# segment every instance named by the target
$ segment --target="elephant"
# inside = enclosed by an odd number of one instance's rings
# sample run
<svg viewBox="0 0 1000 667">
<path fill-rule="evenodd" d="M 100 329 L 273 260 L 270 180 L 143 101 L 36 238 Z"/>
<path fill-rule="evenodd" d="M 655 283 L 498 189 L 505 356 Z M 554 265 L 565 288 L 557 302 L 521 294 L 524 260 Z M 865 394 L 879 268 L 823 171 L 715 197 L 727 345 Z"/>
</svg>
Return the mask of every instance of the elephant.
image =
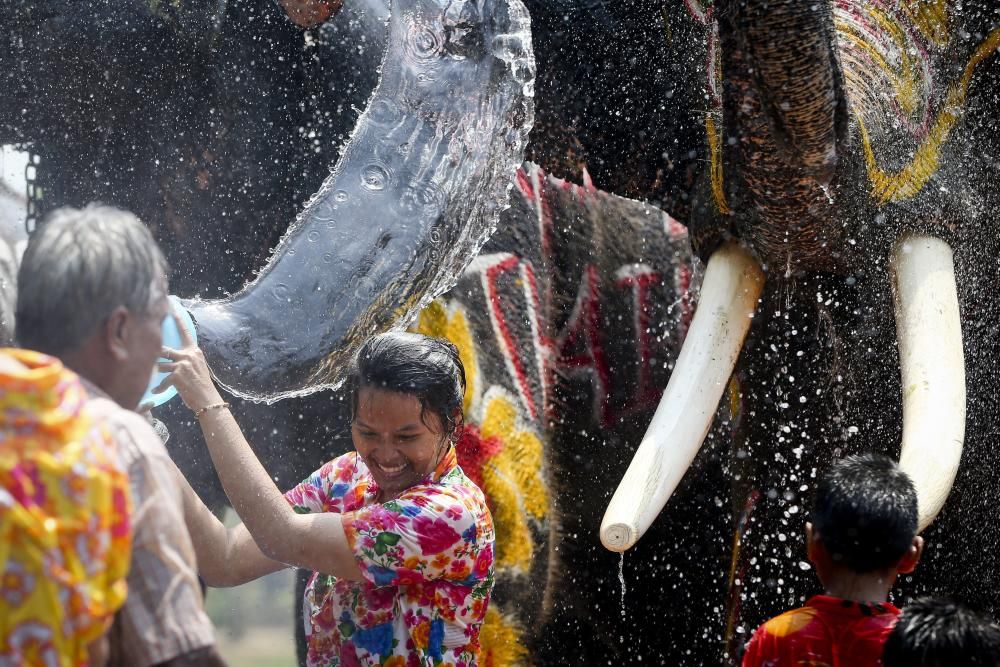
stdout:
<svg viewBox="0 0 1000 667">
<path fill-rule="evenodd" d="M 492 507 L 510 539 L 490 627 L 493 664 L 638 661 L 668 664 L 714 664 L 736 660 L 750 629 L 817 586 L 803 558 L 802 525 L 813 480 L 833 458 L 854 451 L 903 452 L 922 488 L 921 509 L 930 549 L 902 595 L 944 590 L 997 613 L 980 579 L 996 574 L 989 460 L 996 403 L 997 306 L 988 287 L 998 272 L 996 239 L 984 218 L 995 201 L 991 152 L 997 18 L 984 3 L 932 0 L 804 2 L 538 0 L 525 3 L 532 20 L 535 122 L 525 166 L 515 174 L 511 205 L 480 254 L 467 249 L 452 292 L 420 309 L 414 327 L 453 338 L 481 375 L 466 402 L 472 421 L 461 460 L 492 493 Z M 0 68 L 10 95 L 0 102 L 0 141 L 27 144 L 41 159 L 39 209 L 98 198 L 135 209 L 151 225 L 176 267 L 174 290 L 207 298 L 239 291 L 319 184 L 378 78 L 377 55 L 386 43 L 384 4 L 363 1 L 303 33 L 271 2 L 132 2 L 113 6 L 15 2 L 1 9 L 14 62 Z M 289 486 L 319 461 L 344 450 L 346 414 L 333 390 L 266 406 L 243 403 L 240 417 L 270 468 Z M 213 486 L 205 456 L 192 447 L 177 456 L 208 499 Z M 647 533 L 622 562 L 597 544 L 600 517 L 623 473 L 624 502 L 612 500 L 601 537 L 617 551 Z M 910 296 L 924 275 L 944 276 L 929 313 Z M 704 340 L 724 345 L 727 364 L 694 364 Z M 196 441 L 189 418 L 169 414 L 174 444 Z M 910 351 L 930 346 L 946 371 L 933 375 Z M 951 557 L 958 547 L 978 573 L 956 572 Z M 922 431 L 947 444 L 937 451 L 917 448 Z M 937 338 L 901 335 L 914 319 Z M 961 309 L 958 350 L 955 321 L 933 313 Z M 627 494 L 651 481 L 652 498 Z M 950 411 L 934 410 L 936 396 L 950 399 Z M 250 371 L 221 358 L 237 378 Z M 316 214 L 330 188 L 305 209 Z M 380 327 L 393 319 L 382 306 Z"/>
</svg>

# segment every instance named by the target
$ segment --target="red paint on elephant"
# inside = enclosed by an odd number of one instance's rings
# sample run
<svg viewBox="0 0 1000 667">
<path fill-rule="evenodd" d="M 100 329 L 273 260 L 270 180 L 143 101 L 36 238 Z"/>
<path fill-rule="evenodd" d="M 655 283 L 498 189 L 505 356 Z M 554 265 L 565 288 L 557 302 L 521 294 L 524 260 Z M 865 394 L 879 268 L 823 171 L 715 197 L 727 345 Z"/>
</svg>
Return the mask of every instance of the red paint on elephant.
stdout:
<svg viewBox="0 0 1000 667">
<path fill-rule="evenodd" d="M 466 424 L 459 429 L 455 447 L 459 464 L 466 475 L 480 488 L 484 488 L 482 476 L 482 471 L 485 464 L 502 451 L 503 445 L 498 437 L 483 438 L 477 425 L 471 424 Z"/>
</svg>

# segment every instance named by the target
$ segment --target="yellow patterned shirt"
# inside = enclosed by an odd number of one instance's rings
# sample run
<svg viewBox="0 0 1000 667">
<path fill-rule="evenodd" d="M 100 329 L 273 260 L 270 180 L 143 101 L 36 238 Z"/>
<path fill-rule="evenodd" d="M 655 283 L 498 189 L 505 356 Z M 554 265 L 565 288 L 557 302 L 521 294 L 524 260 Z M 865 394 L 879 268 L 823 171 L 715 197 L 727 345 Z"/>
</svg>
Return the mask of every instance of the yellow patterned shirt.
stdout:
<svg viewBox="0 0 1000 667">
<path fill-rule="evenodd" d="M 128 480 L 119 463 L 111 437 L 87 413 L 88 396 L 76 376 L 51 357 L 23 350 L 0 349 L 0 570 L 0 665 L 25 665 L 51 667 L 81 667 L 87 665 L 87 645 L 105 632 L 113 615 L 125 600 L 130 543 Z"/>
</svg>

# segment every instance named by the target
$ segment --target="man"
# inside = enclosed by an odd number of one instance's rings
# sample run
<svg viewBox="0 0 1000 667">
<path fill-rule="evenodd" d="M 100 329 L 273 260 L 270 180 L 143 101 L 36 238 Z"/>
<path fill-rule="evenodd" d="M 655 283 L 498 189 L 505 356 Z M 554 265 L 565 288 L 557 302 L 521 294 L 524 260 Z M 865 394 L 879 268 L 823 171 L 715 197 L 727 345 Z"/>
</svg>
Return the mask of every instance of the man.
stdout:
<svg viewBox="0 0 1000 667">
<path fill-rule="evenodd" d="M 20 345 L 55 356 L 82 377 L 90 396 L 90 411 L 110 428 L 130 478 L 134 507 L 132 568 L 127 580 L 130 594 L 111 631 L 112 664 L 132 667 L 222 665 L 214 646 L 214 631 L 204 610 L 195 554 L 185 523 L 183 502 L 188 486 L 169 457 L 164 446 L 147 421 L 134 412 L 150 380 L 162 343 L 162 324 L 169 311 L 166 261 L 146 227 L 132 214 L 110 207 L 91 204 L 84 209 L 58 209 L 29 241 L 18 275 L 19 288 L 15 322 L 16 337 Z"/>
</svg>

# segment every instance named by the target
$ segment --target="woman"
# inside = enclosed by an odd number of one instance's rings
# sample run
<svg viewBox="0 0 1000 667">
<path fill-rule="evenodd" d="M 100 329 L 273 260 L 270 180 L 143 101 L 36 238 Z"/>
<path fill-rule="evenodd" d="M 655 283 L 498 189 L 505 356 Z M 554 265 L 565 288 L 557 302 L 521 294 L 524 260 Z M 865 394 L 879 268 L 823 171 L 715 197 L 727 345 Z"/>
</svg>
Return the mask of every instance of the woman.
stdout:
<svg viewBox="0 0 1000 667">
<path fill-rule="evenodd" d="M 476 665 L 479 635 L 493 584 L 494 527 L 482 493 L 459 468 L 453 444 L 461 419 L 466 376 L 455 347 L 444 341 L 408 333 L 388 333 L 369 339 L 357 354 L 345 383 L 352 405 L 351 433 L 356 450 L 332 460 L 283 496 L 254 455 L 216 389 L 200 351 L 186 339 L 184 350 L 165 349 L 162 370 L 172 372 L 163 385 L 173 384 L 199 420 L 214 463 L 229 499 L 245 524 L 227 531 L 189 491 L 188 521 L 205 582 L 215 586 L 238 585 L 290 564 L 315 571 L 304 597 L 309 666 L 345 665 Z"/>
</svg>

